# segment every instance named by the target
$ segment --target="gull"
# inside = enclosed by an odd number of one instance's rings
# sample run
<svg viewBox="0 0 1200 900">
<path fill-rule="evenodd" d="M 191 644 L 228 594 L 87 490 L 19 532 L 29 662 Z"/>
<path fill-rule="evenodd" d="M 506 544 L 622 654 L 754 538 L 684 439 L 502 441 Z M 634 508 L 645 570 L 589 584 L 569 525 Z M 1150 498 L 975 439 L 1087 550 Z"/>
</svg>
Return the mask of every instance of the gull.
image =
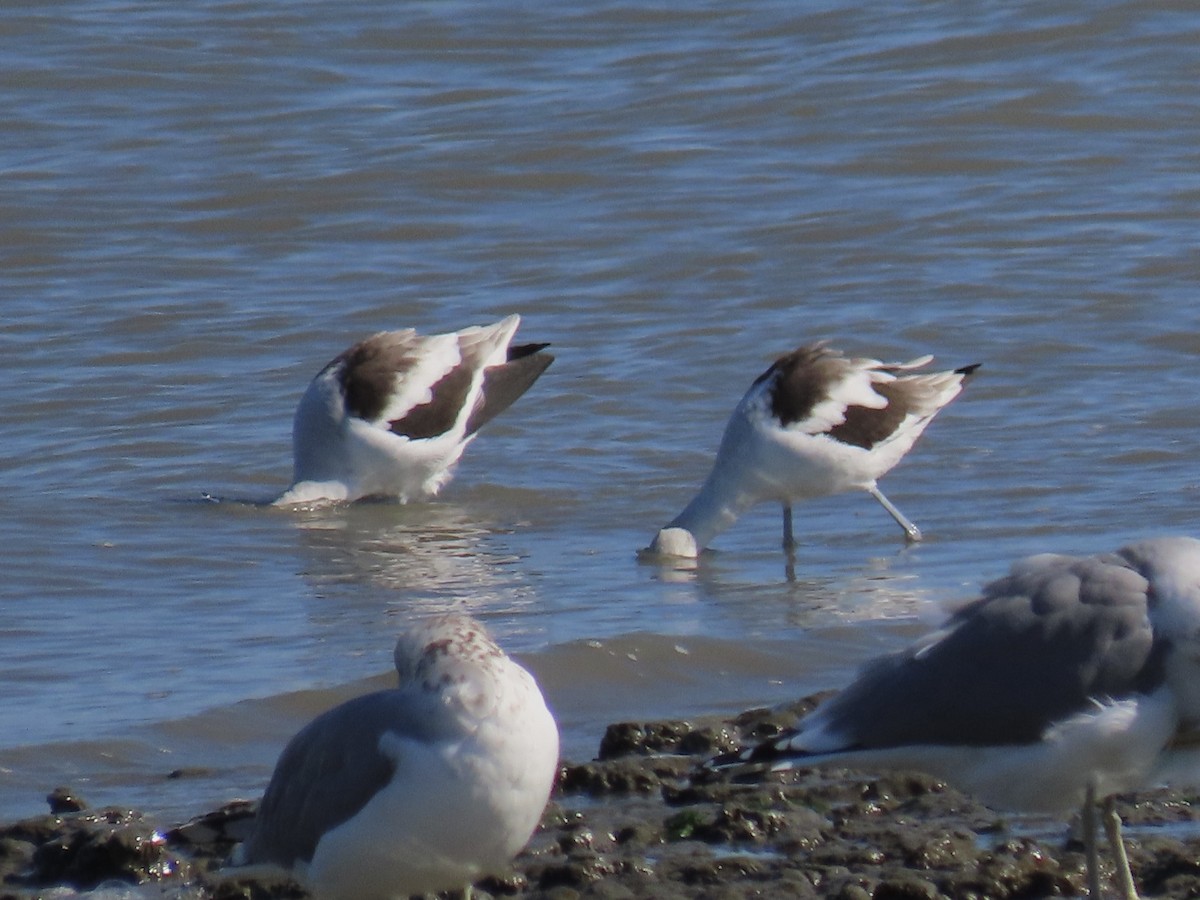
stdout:
<svg viewBox="0 0 1200 900">
<path fill-rule="evenodd" d="M 478 622 L 465 615 L 445 615 L 423 622 L 399 638 L 394 655 L 400 686 L 355 698 L 317 717 L 290 741 L 280 756 L 239 863 L 291 868 L 323 900 L 388 900 L 450 889 L 469 889 L 472 882 L 504 867 L 527 842 L 540 821 L 558 766 L 558 730 L 533 677 L 500 649 Z"/>
<path fill-rule="evenodd" d="M 647 553 L 693 558 L 750 507 L 771 500 L 783 506 L 783 545 L 790 551 L 794 546 L 792 502 L 854 490 L 866 490 L 893 516 L 911 542 L 921 540 L 921 532 L 879 490 L 876 481 L 896 465 L 911 448 L 936 414 L 961 392 L 964 380 L 978 368 L 978 364 L 940 373 L 909 374 L 933 361 L 929 355 L 904 363 L 883 363 L 873 359 L 851 358 L 823 343 L 803 346 L 777 359 L 750 387 L 728 420 L 711 472 L 696 496 L 676 518 L 657 533 Z"/>
<path fill-rule="evenodd" d="M 1193 745 L 1200 725 L 1200 540 L 1174 536 L 1141 540 L 1110 554 L 1088 557 L 1042 554 L 1015 563 L 1008 575 L 985 586 L 980 597 L 951 616 L 943 627 L 907 649 L 869 662 L 850 685 L 782 735 L 750 749 L 710 761 L 710 769 L 773 770 L 824 765 L 921 771 L 942 778 L 998 808 L 1059 814 L 1081 807 L 1090 894 L 1098 898 L 1100 890 L 1095 811 L 1099 797 L 1122 897 L 1136 897 L 1113 795 L 1168 783 L 1195 783 L 1200 767 Z"/>
<path fill-rule="evenodd" d="M 411 329 L 381 332 L 360 341 L 333 359 L 313 378 L 298 405 L 293 422 L 293 482 L 275 505 L 291 505 L 355 500 L 375 496 L 397 497 L 402 501 L 432 497 L 450 479 L 453 467 L 480 427 L 506 409 L 531 386 L 554 359 L 542 350 L 549 344 L 511 345 L 521 317 L 513 314 L 491 325 L 469 327 L 453 333 L 424 336 Z"/>
</svg>

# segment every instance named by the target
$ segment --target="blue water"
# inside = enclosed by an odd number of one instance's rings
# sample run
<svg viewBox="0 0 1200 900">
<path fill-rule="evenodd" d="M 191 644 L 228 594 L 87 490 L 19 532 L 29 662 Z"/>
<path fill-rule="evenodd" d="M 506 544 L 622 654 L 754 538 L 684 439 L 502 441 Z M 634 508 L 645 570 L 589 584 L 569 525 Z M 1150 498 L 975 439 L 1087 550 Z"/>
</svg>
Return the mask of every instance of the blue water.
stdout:
<svg viewBox="0 0 1200 900">
<path fill-rule="evenodd" d="M 592 751 L 607 720 L 766 703 L 841 682 L 863 658 L 909 638 L 1024 552 L 1108 550 L 1144 533 L 1195 531 L 1197 403 L 1196 205 L 1200 198 L 1195 50 L 1200 14 L 1168 3 L 805 5 L 777 2 L 562 8 L 556 4 L 207 2 L 164 8 L 84 1 L 8 6 L 2 30 L 0 96 L 0 427 L 5 437 L 0 472 L 0 816 L 30 815 L 64 781 L 96 802 L 128 802 L 179 817 L 262 787 L 281 743 L 315 711 L 386 677 L 394 635 L 411 614 L 454 606 L 474 610 L 539 673 L 576 756 Z M 639 564 L 634 552 L 680 509 L 706 473 L 728 410 L 773 356 L 817 337 L 862 354 L 900 360 L 931 352 L 947 367 L 982 361 L 982 372 L 882 486 L 928 538 L 906 550 L 893 523 L 868 496 L 819 500 L 796 510 L 804 543 L 790 572 L 779 549 L 778 509 L 748 514 L 694 573 Z M 291 413 L 309 377 L 348 343 L 381 328 L 452 329 L 521 312 L 521 338 L 551 342 L 558 360 L 523 400 L 484 431 L 437 502 L 287 513 L 260 506 L 288 483 Z M 164 773 L 186 765 L 204 774 L 164 783 Z"/>
</svg>

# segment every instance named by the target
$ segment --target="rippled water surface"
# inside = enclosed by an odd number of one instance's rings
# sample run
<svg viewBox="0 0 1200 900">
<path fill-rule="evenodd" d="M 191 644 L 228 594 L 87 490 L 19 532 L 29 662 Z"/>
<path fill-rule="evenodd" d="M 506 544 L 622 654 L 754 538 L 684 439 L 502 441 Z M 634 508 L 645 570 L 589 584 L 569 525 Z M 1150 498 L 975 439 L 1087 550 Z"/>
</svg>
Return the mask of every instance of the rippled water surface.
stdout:
<svg viewBox="0 0 1200 900">
<path fill-rule="evenodd" d="M 94 802 L 125 802 L 180 816 L 262 788 L 281 743 L 316 711 L 386 680 L 394 634 L 412 614 L 455 606 L 475 611 L 538 672 L 576 758 L 593 753 L 605 721 L 739 708 L 840 684 L 863 658 L 906 641 L 1024 552 L 1105 550 L 1144 533 L 1195 531 L 1200 167 L 1200 11 L 1179 3 L 599 3 L 198 2 L 165 6 L 81 1 L 9 4 L 0 25 L 0 340 L 0 560 L 0 817 L 35 813 L 52 787 L 69 783 Z M 796 510 L 804 542 L 790 569 L 779 547 L 779 510 L 762 507 L 720 538 L 695 572 L 639 564 L 634 552 L 683 506 L 706 472 L 728 410 L 774 355 L 817 337 L 862 354 L 984 367 L 882 486 L 928 537 L 906 550 L 893 523 L 867 495 L 815 501 Z M 452 329 L 521 312 L 523 339 L 551 342 L 558 360 L 524 399 L 484 431 L 437 502 L 287 513 L 262 507 L 289 479 L 291 412 L 310 375 L 351 341 L 381 328 Z"/>
</svg>

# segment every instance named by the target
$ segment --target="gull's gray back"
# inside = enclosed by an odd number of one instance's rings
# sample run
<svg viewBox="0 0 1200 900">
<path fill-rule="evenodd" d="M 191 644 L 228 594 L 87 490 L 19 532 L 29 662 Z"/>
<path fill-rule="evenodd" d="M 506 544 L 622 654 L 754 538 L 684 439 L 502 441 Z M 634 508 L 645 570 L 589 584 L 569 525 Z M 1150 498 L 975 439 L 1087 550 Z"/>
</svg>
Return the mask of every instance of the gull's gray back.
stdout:
<svg viewBox="0 0 1200 900">
<path fill-rule="evenodd" d="M 986 586 L 982 597 L 956 613 L 941 630 L 910 649 L 870 663 L 856 681 L 817 713 L 824 727 L 847 738 L 845 749 L 869 749 L 914 744 L 1012 745 L 1037 740 L 1048 725 L 1083 709 L 1089 700 L 1116 698 L 1152 688 L 1162 680 L 1162 644 L 1155 645 L 1147 612 L 1147 580 L 1120 557 L 1081 558 L 1044 555 L 1018 562 L 1009 575 Z"/>
</svg>

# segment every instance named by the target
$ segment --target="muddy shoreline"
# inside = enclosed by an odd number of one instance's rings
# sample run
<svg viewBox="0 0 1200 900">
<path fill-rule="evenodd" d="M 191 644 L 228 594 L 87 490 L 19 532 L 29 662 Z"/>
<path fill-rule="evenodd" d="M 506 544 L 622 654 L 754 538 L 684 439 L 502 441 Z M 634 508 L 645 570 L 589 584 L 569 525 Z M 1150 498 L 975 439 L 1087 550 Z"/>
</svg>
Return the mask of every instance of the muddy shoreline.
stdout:
<svg viewBox="0 0 1200 900">
<path fill-rule="evenodd" d="M 607 728 L 594 762 L 565 762 L 539 831 L 507 872 L 478 883 L 475 897 L 582 898 L 674 898 L 829 897 L 841 900 L 1068 896 L 1085 894 L 1083 847 L 1064 823 L 1044 822 L 1040 829 L 993 811 L 935 779 L 913 773 L 881 777 L 840 770 L 785 772 L 748 785 L 694 777 L 705 758 L 771 735 L 820 700 L 816 696 L 776 710 L 751 710 L 736 717 L 619 724 Z M 308 897 L 300 886 L 284 875 L 223 868 L 231 851 L 248 830 L 255 804 L 239 801 L 173 828 L 127 808 L 90 809 L 66 788 L 50 795 L 51 813 L 0 827 L 0 898 L 34 898 L 55 887 L 87 888 L 117 883 L 144 884 L 139 896 L 255 900 Z M 1138 835 L 1129 842 L 1131 867 L 1143 896 L 1200 897 L 1200 836 L 1177 837 L 1169 824 L 1193 821 L 1194 794 L 1162 791 L 1125 798 L 1118 811 Z"/>
</svg>

